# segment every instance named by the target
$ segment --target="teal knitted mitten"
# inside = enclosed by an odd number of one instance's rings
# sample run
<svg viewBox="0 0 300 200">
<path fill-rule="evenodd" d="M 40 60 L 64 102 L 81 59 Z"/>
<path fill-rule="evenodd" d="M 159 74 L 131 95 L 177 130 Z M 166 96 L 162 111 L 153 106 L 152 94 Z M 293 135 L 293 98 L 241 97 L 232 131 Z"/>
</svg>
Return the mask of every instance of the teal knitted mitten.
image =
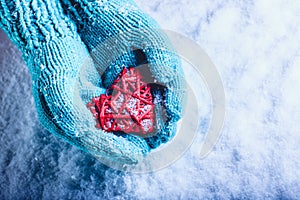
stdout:
<svg viewBox="0 0 300 200">
<path fill-rule="evenodd" d="M 23 53 L 23 59 L 28 66 L 33 80 L 33 93 L 39 118 L 42 124 L 51 132 L 82 149 L 110 162 L 127 163 L 136 163 L 146 155 L 150 150 L 168 141 L 174 136 L 176 129 L 176 123 L 182 115 L 183 96 L 185 95 L 183 74 L 179 59 L 173 51 L 166 36 L 158 30 L 159 26 L 148 16 L 141 11 L 133 1 L 104 1 L 46 0 L 0 0 L 0 26 Z M 148 138 L 142 138 L 128 134 L 120 136 L 96 129 L 94 119 L 85 104 L 93 98 L 105 92 L 105 88 L 109 87 L 124 67 L 137 66 L 142 63 L 147 63 L 155 80 L 165 87 L 164 103 L 167 115 L 167 121 L 157 134 Z M 111 43 L 112 38 L 115 42 Z M 139 51 L 131 51 L 135 49 Z"/>
<path fill-rule="evenodd" d="M 122 70 L 124 66 L 136 66 L 142 63 L 147 63 L 154 78 L 157 82 L 165 87 L 165 99 L 164 104 L 166 108 L 167 120 L 165 124 L 157 134 L 151 137 L 145 139 L 151 148 L 155 148 L 172 139 L 176 131 L 176 123 L 180 118 L 182 114 L 182 107 L 185 91 L 184 77 L 180 60 L 172 48 L 166 36 L 160 31 L 157 23 L 149 16 L 140 10 L 140 9 L 133 1 L 129 0 L 61 0 L 64 10 L 75 22 L 78 28 L 78 32 L 91 53 L 97 69 L 103 75 L 102 79 L 104 87 L 108 88 Z M 141 61 L 141 57 L 145 57 L 145 61 Z M 140 51 L 131 51 L 135 49 Z"/>
<path fill-rule="evenodd" d="M 60 3 L 56 0 L 0 0 L 0 26 L 21 51 L 24 61 L 28 65 L 32 78 L 32 88 L 39 118 L 41 123 L 51 132 L 82 149 L 91 153 L 95 156 L 114 162 L 125 163 L 137 163 L 149 151 L 149 147 L 144 139 L 134 136 L 129 135 L 125 137 L 121 137 L 98 130 L 94 126 L 94 120 L 90 113 L 86 107 L 86 103 L 94 96 L 99 95 L 105 91 L 101 86 L 101 79 L 93 65 L 93 62 L 87 62 L 89 56 L 89 52 L 76 31 L 76 25 L 63 14 L 63 10 Z M 79 69 L 84 65 L 86 66 L 84 71 Z M 93 91 L 91 94 L 85 91 Z"/>
</svg>

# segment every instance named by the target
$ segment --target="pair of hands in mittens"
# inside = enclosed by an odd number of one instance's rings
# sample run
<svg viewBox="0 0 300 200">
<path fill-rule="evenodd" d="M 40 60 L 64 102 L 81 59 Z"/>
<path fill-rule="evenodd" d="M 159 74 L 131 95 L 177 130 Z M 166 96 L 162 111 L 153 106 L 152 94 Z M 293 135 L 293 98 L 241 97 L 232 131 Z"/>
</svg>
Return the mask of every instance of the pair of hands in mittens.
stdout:
<svg viewBox="0 0 300 200">
<path fill-rule="evenodd" d="M 173 51 L 167 37 L 161 32 L 156 22 L 146 14 L 131 0 L 98 0 L 2 0 L 0 4 L 0 26 L 23 53 L 23 58 L 31 73 L 33 82 L 33 93 L 40 121 L 49 131 L 82 149 L 91 153 L 97 157 L 120 163 L 137 163 L 153 149 L 168 141 L 176 134 L 176 123 L 182 115 L 182 108 L 184 92 L 183 74 L 179 57 Z M 164 94 L 164 106 L 166 110 L 167 119 L 164 125 L 155 135 L 148 138 L 143 138 L 129 134 L 120 136 L 95 129 L 95 122 L 85 104 L 93 97 L 104 93 L 111 85 L 124 67 L 136 67 L 141 64 L 141 55 L 146 62 L 154 79 L 165 87 Z"/>
</svg>

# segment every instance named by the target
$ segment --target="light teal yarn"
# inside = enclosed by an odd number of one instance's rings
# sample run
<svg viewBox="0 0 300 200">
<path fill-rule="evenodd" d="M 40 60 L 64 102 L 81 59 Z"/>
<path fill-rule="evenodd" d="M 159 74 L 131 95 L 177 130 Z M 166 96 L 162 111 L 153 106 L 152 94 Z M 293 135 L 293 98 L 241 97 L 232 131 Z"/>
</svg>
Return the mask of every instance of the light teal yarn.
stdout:
<svg viewBox="0 0 300 200">
<path fill-rule="evenodd" d="M 105 75 L 102 76 L 104 87 L 109 87 L 121 71 L 124 66 L 137 66 L 137 62 L 134 54 L 131 49 L 139 49 L 143 51 L 145 55 L 151 71 L 155 79 L 161 84 L 167 87 L 165 104 L 168 117 L 168 120 L 164 128 L 155 136 L 150 138 L 145 138 L 151 148 L 157 148 L 157 147 L 173 138 L 176 131 L 176 123 L 182 115 L 182 107 L 185 91 L 184 76 L 180 60 L 174 51 L 166 36 L 161 31 L 157 23 L 149 16 L 139 9 L 136 3 L 130 0 L 61 0 L 63 6 L 66 13 L 76 22 L 80 36 L 93 56 L 94 61 L 97 63 L 97 69 Z M 114 36 L 118 42 L 114 42 Z M 108 49 L 103 43 L 108 45 Z"/>
<path fill-rule="evenodd" d="M 132 1 L 109 1 L 101 2 L 97 1 L 35 0 L 0 0 L 0 26 L 21 51 L 25 62 L 30 70 L 33 82 L 33 93 L 40 122 L 51 132 L 83 150 L 91 153 L 97 157 L 120 163 L 136 163 L 144 157 L 150 150 L 170 140 L 175 135 L 176 123 L 182 114 L 182 100 L 184 85 L 181 77 L 182 73 L 179 59 L 168 50 L 167 38 L 151 28 L 158 28 L 156 23 L 146 15 L 142 13 Z M 89 99 L 104 92 L 103 86 L 107 88 L 113 81 L 124 65 L 136 65 L 135 55 L 131 53 L 129 44 L 144 51 L 155 79 L 167 86 L 165 105 L 167 109 L 168 121 L 166 125 L 156 136 L 145 139 L 130 135 L 121 136 L 96 130 L 94 120 L 85 105 Z M 128 54 L 118 55 L 119 51 L 113 48 L 109 49 L 103 49 L 100 54 L 94 54 L 93 62 L 86 62 L 90 54 L 106 40 L 122 32 L 132 29 L 138 35 L 127 35 L 123 40 L 118 42 L 118 48 L 126 51 Z M 110 61 L 110 56 L 115 54 L 118 59 Z M 94 91 L 84 97 L 85 91 Z M 98 72 L 105 74 L 101 77 L 98 76 Z M 82 72 L 82 66 L 88 68 Z"/>
</svg>

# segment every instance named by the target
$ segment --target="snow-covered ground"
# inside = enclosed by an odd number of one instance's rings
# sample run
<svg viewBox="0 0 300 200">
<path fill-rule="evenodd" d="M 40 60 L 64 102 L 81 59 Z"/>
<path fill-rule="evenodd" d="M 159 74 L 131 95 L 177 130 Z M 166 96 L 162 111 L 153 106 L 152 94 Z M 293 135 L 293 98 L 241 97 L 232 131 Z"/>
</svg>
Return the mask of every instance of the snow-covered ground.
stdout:
<svg viewBox="0 0 300 200">
<path fill-rule="evenodd" d="M 227 199 L 231 198 L 272 199 L 300 199 L 300 108 L 299 104 L 300 78 L 300 1 L 290 0 L 197 0 L 160 0 L 146 1 L 138 0 L 138 4 L 158 21 L 164 29 L 168 29 L 181 33 L 194 40 L 206 51 L 218 69 L 224 84 L 226 96 L 226 117 L 220 140 L 208 157 L 202 160 L 198 158 L 198 151 L 190 150 L 179 160 L 171 166 L 155 173 L 138 175 L 119 172 L 104 166 L 91 156 L 80 151 L 45 131 L 38 122 L 31 91 L 30 76 L 15 47 L 0 33 L 0 163 L 0 199 L 24 197 L 53 199 L 58 198 L 85 198 L 90 199 L 119 198 L 171 199 L 180 198 L 185 199 L 208 198 Z"/>
</svg>

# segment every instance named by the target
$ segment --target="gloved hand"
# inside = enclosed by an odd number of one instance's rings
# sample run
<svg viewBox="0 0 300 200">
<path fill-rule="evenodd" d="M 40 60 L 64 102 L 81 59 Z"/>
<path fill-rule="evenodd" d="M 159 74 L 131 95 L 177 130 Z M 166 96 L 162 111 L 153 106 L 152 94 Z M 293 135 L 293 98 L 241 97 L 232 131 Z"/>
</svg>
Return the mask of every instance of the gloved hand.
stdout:
<svg viewBox="0 0 300 200">
<path fill-rule="evenodd" d="M 153 21 L 138 10 L 131 10 L 131 7 L 124 7 L 126 12 L 134 12 L 125 19 L 115 12 L 121 8 L 117 3 L 125 3 L 112 1 L 101 6 L 93 2 L 81 1 L 73 4 L 67 1 L 58 2 L 58 0 L 0 0 L 0 25 L 12 41 L 16 44 L 23 54 L 23 59 L 28 66 L 32 77 L 32 88 L 40 122 L 51 132 L 82 149 L 91 153 L 95 156 L 114 162 L 125 163 L 136 163 L 153 148 L 173 137 L 175 123 L 181 116 L 181 95 L 177 92 L 181 92 L 182 82 L 177 74 L 180 63 L 174 55 L 157 48 L 148 48 L 140 46 L 139 42 L 134 43 L 135 47 L 144 50 L 151 67 L 151 71 L 156 79 L 164 83 L 167 87 L 165 104 L 167 108 L 168 120 L 166 126 L 155 136 L 145 139 L 131 135 L 119 136 L 98 130 L 94 126 L 94 120 L 86 107 L 86 103 L 94 96 L 98 96 L 105 91 L 101 86 L 108 87 L 120 71 L 122 66 L 136 63 L 136 56 L 127 49 L 131 36 L 127 35 L 126 41 L 119 41 L 121 47 L 130 53 L 121 56 L 115 61 L 110 60 L 109 66 L 105 66 L 107 55 L 112 55 L 119 52 L 112 49 L 103 49 L 102 54 L 95 54 L 91 62 L 89 54 L 106 39 L 115 35 L 118 31 L 130 29 L 133 22 L 133 27 L 141 23 L 146 29 Z M 151 36 L 145 35 L 147 41 L 161 42 L 167 39 L 156 32 L 149 29 Z M 98 72 L 104 69 L 104 74 L 101 78 Z M 131 1 L 130 5 L 137 6 Z M 135 40 L 142 39 L 131 37 Z"/>
<path fill-rule="evenodd" d="M 137 67 L 142 61 L 144 56 L 154 78 L 158 83 L 166 87 L 164 104 L 166 108 L 167 116 L 167 120 L 164 126 L 157 134 L 152 137 L 145 139 L 151 148 L 155 148 L 168 141 L 173 137 L 176 131 L 176 123 L 182 115 L 183 100 L 186 93 L 184 81 L 184 74 L 182 69 L 180 60 L 174 51 L 168 39 L 154 20 L 146 14 L 131 0 L 61 0 L 64 10 L 75 22 L 78 28 L 78 32 L 93 58 L 96 64 L 97 70 L 102 74 L 103 87 L 108 88 L 120 73 L 124 66 L 130 66 Z"/>
</svg>

